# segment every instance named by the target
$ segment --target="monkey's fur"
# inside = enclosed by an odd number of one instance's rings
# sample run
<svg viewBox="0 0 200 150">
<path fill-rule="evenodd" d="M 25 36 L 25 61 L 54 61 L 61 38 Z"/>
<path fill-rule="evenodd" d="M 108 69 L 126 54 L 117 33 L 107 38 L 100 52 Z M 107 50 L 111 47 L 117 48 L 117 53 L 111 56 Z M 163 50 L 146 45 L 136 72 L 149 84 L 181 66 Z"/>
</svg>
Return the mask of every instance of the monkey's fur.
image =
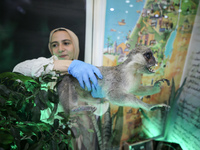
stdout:
<svg viewBox="0 0 200 150">
<path fill-rule="evenodd" d="M 134 95 L 141 96 L 152 95 L 161 91 L 160 82 L 166 80 L 169 86 L 169 81 L 165 79 L 160 80 L 156 82 L 153 86 L 142 86 L 141 84 L 142 74 L 153 74 L 151 67 L 156 65 L 157 63 L 150 48 L 142 46 L 141 47 L 137 47 L 131 51 L 128 55 L 126 60 L 121 64 L 117 66 L 111 67 L 98 67 L 101 72 L 103 76 L 103 79 L 98 81 L 99 86 L 103 89 L 104 95 L 103 101 L 108 101 L 113 104 L 120 106 L 126 106 L 136 108 L 141 108 L 145 110 L 150 111 L 155 108 L 162 107 L 169 108 L 169 106 L 165 104 L 147 104 L 139 99 Z M 61 82 L 58 85 L 58 92 L 60 101 L 66 113 L 84 111 L 95 111 L 95 107 L 91 104 L 97 104 L 102 102 L 102 100 L 91 97 L 91 93 L 81 88 L 77 80 L 70 75 L 65 75 Z M 79 101 L 88 102 L 91 105 L 78 106 Z"/>
</svg>

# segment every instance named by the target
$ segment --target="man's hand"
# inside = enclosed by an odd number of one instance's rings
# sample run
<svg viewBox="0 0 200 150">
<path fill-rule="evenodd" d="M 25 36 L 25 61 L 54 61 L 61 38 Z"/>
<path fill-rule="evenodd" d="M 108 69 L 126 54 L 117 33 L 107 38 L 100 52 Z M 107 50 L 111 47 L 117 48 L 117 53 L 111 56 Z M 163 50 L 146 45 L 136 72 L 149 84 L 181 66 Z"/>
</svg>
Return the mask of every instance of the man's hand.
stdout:
<svg viewBox="0 0 200 150">
<path fill-rule="evenodd" d="M 87 88 L 89 92 L 90 91 L 92 90 L 91 83 L 91 81 L 94 86 L 94 88 L 98 89 L 98 85 L 97 76 L 98 78 L 102 79 L 103 77 L 101 73 L 98 68 L 90 64 L 86 63 L 82 61 L 77 60 L 73 60 L 68 69 L 68 73 L 70 74 L 78 80 L 80 85 L 84 90 L 86 85 Z M 96 73 L 97 77 L 95 76 Z"/>
<path fill-rule="evenodd" d="M 101 87 L 98 85 L 95 87 L 92 83 L 92 88 L 91 95 L 95 98 L 104 98 L 105 96 L 105 94 Z"/>
</svg>

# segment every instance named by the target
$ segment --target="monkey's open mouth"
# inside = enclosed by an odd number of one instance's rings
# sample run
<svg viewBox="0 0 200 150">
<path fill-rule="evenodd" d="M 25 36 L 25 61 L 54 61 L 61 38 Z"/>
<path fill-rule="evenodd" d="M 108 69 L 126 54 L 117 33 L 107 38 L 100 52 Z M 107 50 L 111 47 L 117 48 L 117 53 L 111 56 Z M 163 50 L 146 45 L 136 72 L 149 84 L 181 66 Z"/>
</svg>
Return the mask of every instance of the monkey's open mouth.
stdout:
<svg viewBox="0 0 200 150">
<path fill-rule="evenodd" d="M 156 66 L 149 66 L 151 67 L 147 67 L 147 70 L 151 73 L 155 73 L 154 68 Z"/>
</svg>

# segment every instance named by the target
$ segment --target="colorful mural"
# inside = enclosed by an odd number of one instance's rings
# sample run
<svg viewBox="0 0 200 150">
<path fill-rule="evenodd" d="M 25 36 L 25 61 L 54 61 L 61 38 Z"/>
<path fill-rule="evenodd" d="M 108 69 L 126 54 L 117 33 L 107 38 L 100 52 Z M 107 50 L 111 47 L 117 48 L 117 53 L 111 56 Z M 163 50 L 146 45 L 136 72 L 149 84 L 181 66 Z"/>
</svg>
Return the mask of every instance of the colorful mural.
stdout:
<svg viewBox="0 0 200 150">
<path fill-rule="evenodd" d="M 103 65 L 106 66 L 114 66 L 122 63 L 130 50 L 138 46 L 143 45 L 150 47 L 153 51 L 159 65 L 155 68 L 156 72 L 153 76 L 143 76 L 143 85 L 152 85 L 157 79 L 165 78 L 171 81 L 174 80 L 175 86 L 175 90 L 179 88 L 190 41 L 192 31 L 198 7 L 199 0 L 141 0 L 137 1 L 133 0 L 107 0 L 104 44 Z M 163 129 L 168 112 L 160 110 L 148 113 L 140 109 L 134 109 L 127 107 L 123 107 L 123 126 L 121 129 L 123 132 L 121 138 L 121 144 L 128 140 L 133 143 L 142 140 L 159 136 L 163 133 Z M 163 103 L 170 104 L 171 86 L 163 85 L 162 91 L 158 94 L 142 97 L 140 99 L 148 103 Z M 119 107 L 111 105 L 111 109 L 110 110 L 112 116 L 117 112 L 118 108 Z"/>
</svg>

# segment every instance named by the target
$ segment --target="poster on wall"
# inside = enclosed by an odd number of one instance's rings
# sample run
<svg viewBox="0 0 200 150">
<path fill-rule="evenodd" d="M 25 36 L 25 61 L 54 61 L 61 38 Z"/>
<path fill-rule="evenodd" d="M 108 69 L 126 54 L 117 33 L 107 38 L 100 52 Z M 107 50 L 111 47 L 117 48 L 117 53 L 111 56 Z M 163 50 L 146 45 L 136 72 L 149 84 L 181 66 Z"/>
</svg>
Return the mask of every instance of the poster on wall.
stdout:
<svg viewBox="0 0 200 150">
<path fill-rule="evenodd" d="M 200 77 L 200 68 L 199 64 L 200 58 L 199 60 L 200 49 L 199 51 L 200 44 L 199 40 L 200 30 L 200 8 L 199 6 L 198 10 L 194 24 L 190 42 L 188 49 L 188 52 L 183 72 L 182 80 L 184 85 L 180 93 L 177 90 L 174 102 L 171 113 L 168 118 L 167 124 L 166 133 L 168 132 L 170 134 L 164 134 L 166 135 L 165 139 L 169 141 L 174 141 L 181 144 L 179 145 L 181 145 L 183 149 L 193 150 L 194 149 L 198 149 L 200 145 L 199 143 L 200 139 L 199 135 L 200 133 L 200 121 L 199 117 L 200 109 L 199 93 L 200 87 L 199 89 Z"/>
<path fill-rule="evenodd" d="M 179 94 L 183 91 L 186 76 L 194 77 L 190 81 L 186 82 L 187 87 L 189 86 L 190 92 L 192 88 L 191 84 L 195 85 L 192 92 L 197 93 L 199 89 L 197 83 L 199 78 L 198 74 L 199 70 L 198 63 L 198 45 L 197 39 L 199 36 L 196 31 L 200 28 L 194 26 L 200 23 L 198 21 L 199 1 L 197 0 L 123 0 L 107 0 L 106 9 L 103 58 L 103 66 L 115 66 L 124 62 L 131 50 L 141 46 L 145 46 L 151 48 L 153 54 L 156 59 L 158 64 L 154 69 L 155 73 L 151 75 L 142 74 L 141 84 L 145 86 L 154 86 L 157 81 L 161 79 L 166 79 L 170 81 L 170 86 L 164 82 L 161 85 L 161 91 L 155 94 L 143 96 L 136 96 L 144 102 L 151 104 L 158 104 L 163 103 L 170 105 L 171 109 L 167 111 L 162 109 L 149 112 L 141 109 L 135 109 L 131 107 L 119 107 L 115 105 L 110 105 L 110 113 L 111 117 L 115 116 L 116 118 L 113 126 L 113 130 L 120 130 L 122 131 L 117 133 L 120 134 L 120 143 L 126 142 L 133 143 L 151 138 L 160 139 L 180 144 L 183 149 L 189 149 L 189 143 L 184 140 L 187 134 L 195 143 L 197 147 L 199 146 L 195 141 L 199 140 L 198 134 L 200 133 L 199 127 L 197 124 L 198 120 L 196 120 L 199 113 L 200 102 L 194 98 L 192 103 L 189 97 L 184 94 L 179 102 Z M 180 121 L 180 117 L 176 113 L 190 116 L 187 117 L 193 117 L 192 124 L 189 125 L 193 130 L 181 127 L 180 124 L 191 122 L 190 118 L 188 121 L 183 119 Z M 177 128 L 177 123 L 170 129 L 170 125 L 176 117 L 180 122 Z M 191 67 L 193 63 L 193 71 L 186 69 Z M 177 139 L 179 135 L 178 131 L 182 131 L 180 137 Z M 182 104 L 180 108 L 177 101 Z M 190 136 L 193 131 L 197 133 Z M 193 72 L 197 73 L 195 75 L 191 74 Z M 186 65 L 190 62 L 190 66 Z M 188 108 L 190 104 L 192 108 Z M 179 112 L 174 111 L 179 109 Z M 104 115 L 104 120 L 107 118 Z M 184 88 L 187 92 L 188 89 Z M 192 107 L 196 104 L 195 108 Z M 192 37 L 196 32 L 196 35 Z M 191 53 L 193 54 L 191 58 Z"/>
</svg>

